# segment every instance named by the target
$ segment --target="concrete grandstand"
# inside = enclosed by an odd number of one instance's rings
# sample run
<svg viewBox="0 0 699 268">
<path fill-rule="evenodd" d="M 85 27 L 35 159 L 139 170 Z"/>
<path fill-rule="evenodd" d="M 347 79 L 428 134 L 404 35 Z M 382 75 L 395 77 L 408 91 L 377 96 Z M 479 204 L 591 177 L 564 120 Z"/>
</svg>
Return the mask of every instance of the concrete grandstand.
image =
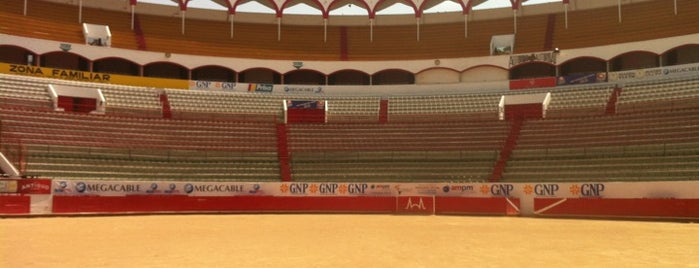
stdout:
<svg viewBox="0 0 699 268">
<path fill-rule="evenodd" d="M 352 191 L 366 190 L 356 185 L 401 183 L 452 184 L 474 183 L 486 195 L 522 198 L 522 203 L 508 201 L 504 215 L 514 214 L 510 207 L 530 206 L 525 214 L 536 214 L 536 200 L 523 198 L 541 184 L 544 194 L 566 186 L 572 195 L 599 194 L 606 183 L 629 182 L 671 183 L 696 181 L 699 176 L 699 22 L 693 17 L 699 10 L 697 1 L 641 1 L 620 5 L 606 1 L 571 1 L 524 7 L 516 0 L 511 9 L 471 10 L 476 1 L 465 1 L 463 13 L 424 14 L 420 11 L 436 3 L 428 0 L 411 15 L 376 15 L 374 11 L 387 3 L 355 2 L 371 9 L 367 17 L 329 17 L 334 2 L 322 7 L 324 16 L 286 15 L 281 8 L 276 15 L 236 14 L 235 3 L 228 1 L 229 11 L 187 9 L 185 0 L 179 8 L 119 1 L 67 4 L 61 1 L 3 1 L 0 14 L 0 139 L 6 165 L 16 167 L 17 175 L 3 167 L 4 173 L 16 177 L 46 178 L 80 187 L 80 182 L 170 182 L 172 189 L 189 186 L 192 191 L 214 191 L 198 183 L 271 183 L 284 194 L 293 190 Z M 88 42 L 81 23 L 109 26 L 110 44 Z M 429 201 L 400 197 L 402 190 L 389 186 L 408 210 Z M 493 45 L 494 36 L 510 36 L 507 48 Z M 451 186 L 426 193 L 433 196 L 448 193 Z M 226 186 L 226 190 L 239 191 L 237 184 Z"/>
</svg>

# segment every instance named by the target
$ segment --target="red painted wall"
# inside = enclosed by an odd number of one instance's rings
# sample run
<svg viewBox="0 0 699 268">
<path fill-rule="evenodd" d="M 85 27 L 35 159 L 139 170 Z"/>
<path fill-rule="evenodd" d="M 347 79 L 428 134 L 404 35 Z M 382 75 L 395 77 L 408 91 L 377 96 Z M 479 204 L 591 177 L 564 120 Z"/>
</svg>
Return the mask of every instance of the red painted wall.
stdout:
<svg viewBox="0 0 699 268">
<path fill-rule="evenodd" d="M 554 203 L 561 202 L 562 198 L 534 198 L 534 211 L 541 216 L 572 216 L 623 218 L 699 218 L 699 199 L 674 199 L 670 198 L 662 199 L 649 198 L 635 199 L 595 198 L 578 198 L 568 199 L 557 205 Z"/>
<path fill-rule="evenodd" d="M 0 195 L 0 214 L 30 214 L 30 197 L 26 195 L 16 195 Z"/>
</svg>

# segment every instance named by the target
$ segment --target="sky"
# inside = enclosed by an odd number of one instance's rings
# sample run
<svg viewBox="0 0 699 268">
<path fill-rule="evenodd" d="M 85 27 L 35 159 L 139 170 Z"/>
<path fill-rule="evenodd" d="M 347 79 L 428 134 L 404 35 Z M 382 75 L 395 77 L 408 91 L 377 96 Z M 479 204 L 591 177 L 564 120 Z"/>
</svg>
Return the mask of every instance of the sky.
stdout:
<svg viewBox="0 0 699 268">
<path fill-rule="evenodd" d="M 274 13 L 274 11 L 254 1 L 251 1 L 240 5 L 236 8 L 236 12 L 265 13 Z M 361 7 L 349 4 L 330 12 L 330 15 L 366 15 L 367 11 Z M 426 13 L 451 12 L 461 12 L 461 6 L 451 1 L 445 1 L 440 4 L 432 8 L 424 11 Z M 321 15 L 320 11 L 305 4 L 300 4 L 284 9 L 284 14 L 312 14 Z M 217 4 L 209 0 L 191 0 L 187 6 L 191 8 L 199 8 L 219 10 L 227 11 L 226 7 Z M 399 3 L 380 11 L 376 14 L 414 14 L 412 7 Z M 475 10 L 510 7 L 510 0 L 491 0 L 472 8 Z M 170 0 L 139 0 L 139 2 L 151 3 L 175 6 L 178 4 Z M 529 0 L 523 5 L 530 5 L 554 2 L 561 2 L 561 0 Z"/>
</svg>

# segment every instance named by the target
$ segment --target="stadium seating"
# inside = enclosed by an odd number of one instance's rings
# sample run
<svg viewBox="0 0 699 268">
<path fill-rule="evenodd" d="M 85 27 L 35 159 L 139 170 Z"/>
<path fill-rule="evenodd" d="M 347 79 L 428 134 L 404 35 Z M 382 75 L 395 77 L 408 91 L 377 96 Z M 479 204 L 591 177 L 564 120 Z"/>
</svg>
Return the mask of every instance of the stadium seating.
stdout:
<svg viewBox="0 0 699 268">
<path fill-rule="evenodd" d="M 289 25 L 281 23 L 281 40 L 277 40 L 277 24 L 265 24 L 236 22 L 234 39 L 230 39 L 230 23 L 223 21 L 187 19 L 185 34 L 181 34 L 181 20 L 176 16 L 169 17 L 139 14 L 139 19 L 149 51 L 246 58 L 304 60 L 389 60 L 456 58 L 489 55 L 490 38 L 494 35 L 514 33 L 513 18 L 469 21 L 469 34 L 465 39 L 463 22 L 420 25 L 420 41 L 417 40 L 417 28 L 415 24 L 399 25 L 382 25 L 380 15 L 376 20 L 372 42 L 368 26 L 327 26 L 327 42 L 323 41 L 323 25 Z M 610 7 L 569 12 L 568 17 L 569 26 L 566 30 L 563 14 L 555 14 L 552 36 L 545 36 L 549 25 L 548 15 L 530 15 L 518 17 L 515 53 L 546 51 L 547 38 L 552 46 L 567 49 L 662 38 L 696 33 L 699 23 L 693 16 L 699 8 L 699 2 L 691 0 L 679 0 L 680 13 L 674 15 L 671 4 L 666 1 L 647 1 L 623 5 L 622 22 L 618 22 L 617 7 Z M 84 43 L 78 18 L 78 9 L 74 6 L 42 1 L 31 1 L 27 16 L 22 15 L 23 0 L 6 0 L 0 10 L 0 32 L 23 36 L 73 43 Z M 83 21 L 96 24 L 109 25 L 113 33 L 112 47 L 138 49 L 137 39 L 130 27 L 130 17 L 128 13 L 86 8 L 83 12 Z M 346 38 L 342 38 L 342 27 L 346 28 Z M 345 56 L 341 51 L 342 46 L 346 47 Z"/>
</svg>

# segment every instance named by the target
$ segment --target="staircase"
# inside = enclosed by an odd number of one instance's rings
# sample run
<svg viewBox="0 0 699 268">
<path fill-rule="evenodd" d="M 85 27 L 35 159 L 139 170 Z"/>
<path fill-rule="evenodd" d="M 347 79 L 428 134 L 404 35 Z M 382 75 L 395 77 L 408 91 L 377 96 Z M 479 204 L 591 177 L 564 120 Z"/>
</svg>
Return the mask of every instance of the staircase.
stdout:
<svg viewBox="0 0 699 268">
<path fill-rule="evenodd" d="M 341 28 L 340 26 L 340 60 L 344 61 L 348 60 L 348 43 L 347 28 L 346 26 L 342 26 Z"/>
<path fill-rule="evenodd" d="M 553 38 L 555 26 L 556 19 L 556 15 L 551 13 L 548 17 L 544 43 L 543 50 L 546 51 L 552 51 L 553 49 Z"/>
<path fill-rule="evenodd" d="M 387 123 L 388 121 L 388 111 L 389 103 L 388 99 L 381 99 L 380 102 L 379 119 L 379 123 Z"/>
<path fill-rule="evenodd" d="M 138 49 L 141 50 L 147 50 L 146 42 L 144 33 L 143 33 L 138 15 L 134 15 L 134 32 L 137 44 L 138 44 Z"/>
<path fill-rule="evenodd" d="M 163 118 L 167 119 L 171 119 L 172 117 L 172 113 L 170 104 L 166 93 L 164 92 L 160 94 L 160 100 L 162 107 L 162 112 Z"/>
<path fill-rule="evenodd" d="M 505 141 L 503 148 L 500 152 L 499 158 L 495 166 L 491 177 L 490 182 L 497 182 L 501 179 L 508 160 L 511 154 L 515 147 L 524 121 L 524 119 L 520 118 L 514 118 L 511 126 L 510 131 Z"/>
<path fill-rule="evenodd" d="M 606 115 L 612 115 L 616 114 L 617 102 L 620 95 L 621 95 L 622 89 L 618 87 L 615 87 L 610 96 L 608 100 L 605 112 Z"/>
<path fill-rule="evenodd" d="M 282 181 L 291 181 L 291 171 L 289 157 L 287 133 L 288 135 L 286 124 L 282 123 L 278 123 L 276 126 L 277 138 L 277 149 L 280 167 L 280 174 Z"/>
</svg>

